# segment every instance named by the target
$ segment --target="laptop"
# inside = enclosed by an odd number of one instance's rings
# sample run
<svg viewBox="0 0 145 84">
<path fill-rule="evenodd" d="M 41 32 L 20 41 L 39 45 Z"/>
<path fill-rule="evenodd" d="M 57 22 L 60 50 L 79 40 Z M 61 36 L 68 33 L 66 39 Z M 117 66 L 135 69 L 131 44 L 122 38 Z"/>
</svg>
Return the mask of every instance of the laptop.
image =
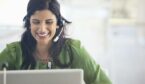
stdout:
<svg viewBox="0 0 145 84">
<path fill-rule="evenodd" d="M 51 69 L 47 70 L 10 70 L 6 71 L 6 82 L 4 82 L 4 71 L 0 71 L 0 84 L 5 84 L 3 83 L 8 84 L 81 84 L 85 83 L 83 81 L 83 70 L 79 69 Z"/>
</svg>

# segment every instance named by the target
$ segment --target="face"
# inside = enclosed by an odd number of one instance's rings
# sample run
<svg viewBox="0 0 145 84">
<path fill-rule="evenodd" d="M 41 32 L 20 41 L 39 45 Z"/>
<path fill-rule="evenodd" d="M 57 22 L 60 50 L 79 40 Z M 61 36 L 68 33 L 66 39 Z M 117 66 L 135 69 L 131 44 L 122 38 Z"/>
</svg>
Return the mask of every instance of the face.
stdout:
<svg viewBox="0 0 145 84">
<path fill-rule="evenodd" d="M 36 39 L 37 43 L 43 44 L 47 44 L 46 45 L 52 42 L 52 40 L 56 32 L 56 29 L 59 28 L 57 24 L 57 19 L 56 17 L 51 11 L 47 10 L 39 10 L 41 11 L 36 11 L 30 18 L 30 27 L 32 36 Z"/>
</svg>

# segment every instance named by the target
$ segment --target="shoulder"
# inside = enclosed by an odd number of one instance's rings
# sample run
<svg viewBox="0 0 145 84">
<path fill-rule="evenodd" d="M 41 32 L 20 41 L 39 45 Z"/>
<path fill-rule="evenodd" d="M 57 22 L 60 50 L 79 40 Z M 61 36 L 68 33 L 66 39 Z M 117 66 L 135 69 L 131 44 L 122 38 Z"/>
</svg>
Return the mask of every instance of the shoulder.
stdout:
<svg viewBox="0 0 145 84">
<path fill-rule="evenodd" d="M 87 50 L 84 45 L 83 46 L 80 40 L 72 39 L 68 39 L 67 38 L 66 43 L 69 48 L 68 50 L 70 50 L 72 52 L 74 61 L 72 66 L 76 68 L 82 68 L 86 70 L 87 68 L 94 67 L 94 64 L 96 67 L 96 62 L 95 61 L 88 51 Z"/>
<path fill-rule="evenodd" d="M 11 50 L 9 51 L 14 51 L 15 50 L 16 51 L 21 50 L 21 45 L 19 41 L 15 41 L 17 42 L 13 42 L 6 45 L 6 49 Z"/>
<path fill-rule="evenodd" d="M 7 44 L 5 50 L 4 48 L 0 54 L 0 64 L 4 62 L 7 62 L 9 65 L 9 69 L 13 69 L 17 67 L 14 65 L 16 65 L 20 64 L 22 56 L 22 54 L 20 42 L 14 42 Z M 1 70 L 1 66 L 0 68 Z"/>
<path fill-rule="evenodd" d="M 65 45 L 69 48 L 67 50 L 71 51 L 71 52 L 73 55 L 74 61 L 77 61 L 74 63 L 80 62 L 78 63 L 83 62 L 87 61 L 88 63 L 88 59 L 90 61 L 92 61 L 92 57 L 91 57 L 89 52 L 87 50 L 84 45 L 82 45 L 81 41 L 76 39 L 67 39 L 65 43 Z"/>
<path fill-rule="evenodd" d="M 20 47 L 20 42 L 19 41 L 15 41 L 17 42 L 8 43 L 6 47 L 11 48 L 16 47 Z"/>
<path fill-rule="evenodd" d="M 68 45 L 72 47 L 76 47 L 80 48 L 82 45 L 81 41 L 77 39 L 67 38 L 65 42 L 65 45 Z"/>
<path fill-rule="evenodd" d="M 85 54 L 88 56 L 89 55 L 86 49 L 83 44 L 82 44 L 80 40 L 77 39 L 67 38 L 65 42 L 65 46 L 67 46 L 70 51 L 73 51 L 71 52 L 75 54 L 75 56 L 84 57 L 84 53 Z"/>
<path fill-rule="evenodd" d="M 16 52 L 22 53 L 21 52 L 21 46 L 19 41 L 14 42 L 10 43 L 7 44 L 5 49 L 2 51 L 6 51 L 10 53 L 8 54 L 16 54 Z"/>
</svg>

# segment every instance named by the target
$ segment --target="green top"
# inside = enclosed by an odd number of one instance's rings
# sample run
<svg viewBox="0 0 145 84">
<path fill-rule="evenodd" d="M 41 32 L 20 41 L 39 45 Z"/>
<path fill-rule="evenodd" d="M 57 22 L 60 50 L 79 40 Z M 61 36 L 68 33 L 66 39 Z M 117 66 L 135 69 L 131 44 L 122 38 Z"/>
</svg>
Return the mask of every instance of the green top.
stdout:
<svg viewBox="0 0 145 84">
<path fill-rule="evenodd" d="M 65 45 L 66 46 L 70 46 L 73 53 L 73 61 L 70 67 L 67 68 L 70 68 L 75 69 L 75 68 L 79 69 L 83 69 L 84 71 L 84 79 L 86 84 L 112 84 L 111 82 L 101 68 L 100 65 L 96 64 L 95 59 L 94 61 L 92 57 L 91 59 L 91 57 L 88 53 L 83 46 L 82 47 L 80 41 L 71 39 L 70 40 L 66 40 Z M 4 63 L 2 62 L 7 62 L 9 66 L 8 69 L 11 69 L 20 70 L 20 68 L 22 64 L 23 61 L 21 47 L 20 42 L 14 42 L 9 44 L 8 44 L 6 48 L 0 53 L 0 64 Z M 62 50 L 60 54 L 59 58 L 62 64 L 63 63 L 67 63 L 69 62 L 68 51 L 63 48 L 62 49 Z M 47 68 L 47 64 L 45 64 L 37 60 L 36 66 L 35 69 L 45 69 Z M 52 68 L 54 69 L 59 68 L 55 63 L 52 63 Z M 0 69 L 2 70 L 2 68 L 0 65 Z"/>
</svg>

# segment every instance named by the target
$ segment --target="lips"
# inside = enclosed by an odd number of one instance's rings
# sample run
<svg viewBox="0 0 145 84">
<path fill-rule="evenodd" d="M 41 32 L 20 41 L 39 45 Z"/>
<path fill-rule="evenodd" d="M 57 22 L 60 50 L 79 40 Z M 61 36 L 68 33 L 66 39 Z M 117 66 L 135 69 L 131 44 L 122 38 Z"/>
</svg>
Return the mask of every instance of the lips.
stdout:
<svg viewBox="0 0 145 84">
<path fill-rule="evenodd" d="M 47 36 L 49 34 L 47 33 L 39 33 L 36 35 L 41 36 Z"/>
<path fill-rule="evenodd" d="M 41 32 L 43 33 L 36 33 L 36 37 L 39 38 L 45 38 L 49 36 L 49 33 L 43 32 L 45 33 Z"/>
</svg>

